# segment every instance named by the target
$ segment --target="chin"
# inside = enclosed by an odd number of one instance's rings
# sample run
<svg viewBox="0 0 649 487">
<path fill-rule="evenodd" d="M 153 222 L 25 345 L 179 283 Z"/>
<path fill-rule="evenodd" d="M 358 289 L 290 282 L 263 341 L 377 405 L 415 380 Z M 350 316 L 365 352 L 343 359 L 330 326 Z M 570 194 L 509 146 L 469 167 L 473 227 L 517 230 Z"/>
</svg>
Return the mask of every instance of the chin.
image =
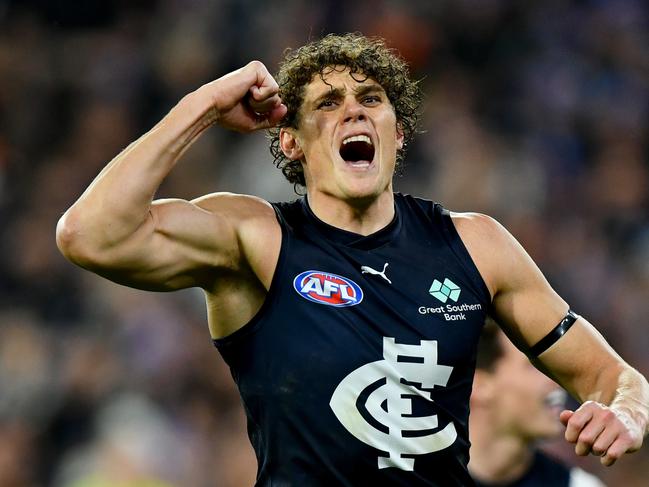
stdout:
<svg viewBox="0 0 649 487">
<path fill-rule="evenodd" d="M 383 191 L 378 190 L 375 188 L 346 188 L 344 191 L 344 198 L 345 200 L 359 204 L 363 204 L 365 203 L 369 204 L 373 202 L 381 195 Z"/>
<path fill-rule="evenodd" d="M 352 200 L 374 200 L 387 191 L 391 191 L 391 185 L 380 182 L 375 178 L 360 178 L 347 176 L 340 187 L 345 199 Z"/>
</svg>

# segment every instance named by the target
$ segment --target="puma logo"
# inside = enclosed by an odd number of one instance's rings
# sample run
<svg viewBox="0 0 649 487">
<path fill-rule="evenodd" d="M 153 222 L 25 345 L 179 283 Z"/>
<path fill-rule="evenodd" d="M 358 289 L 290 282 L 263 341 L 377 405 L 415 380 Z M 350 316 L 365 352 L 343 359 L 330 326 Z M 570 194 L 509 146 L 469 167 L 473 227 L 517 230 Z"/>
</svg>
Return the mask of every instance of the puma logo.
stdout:
<svg viewBox="0 0 649 487">
<path fill-rule="evenodd" d="M 386 262 L 384 265 L 382 272 L 381 270 L 380 272 L 368 266 L 361 266 L 362 275 L 363 274 L 368 273 L 372 275 L 376 275 L 380 276 L 384 279 L 390 284 L 392 284 L 391 280 L 386 276 L 385 272 L 387 267 L 388 267 L 389 263 Z"/>
</svg>

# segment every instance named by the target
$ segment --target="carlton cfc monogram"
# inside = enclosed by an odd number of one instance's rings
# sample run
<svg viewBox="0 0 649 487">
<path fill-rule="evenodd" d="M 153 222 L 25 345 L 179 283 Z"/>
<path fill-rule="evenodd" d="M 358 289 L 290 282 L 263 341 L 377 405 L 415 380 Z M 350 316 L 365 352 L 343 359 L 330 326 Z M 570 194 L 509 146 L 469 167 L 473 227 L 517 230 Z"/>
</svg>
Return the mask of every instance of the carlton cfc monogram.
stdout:
<svg viewBox="0 0 649 487">
<path fill-rule="evenodd" d="M 335 390 L 330 401 L 330 406 L 337 418 L 350 433 L 363 442 L 382 451 L 387 452 L 387 456 L 378 456 L 378 469 L 393 467 L 408 471 L 414 470 L 415 459 L 409 457 L 434 452 L 447 448 L 454 443 L 457 433 L 453 422 L 449 422 L 443 429 L 432 433 L 417 435 L 405 435 L 404 433 L 426 432 L 438 428 L 438 415 L 413 416 L 412 403 L 414 397 L 419 397 L 432 402 L 432 392 L 428 390 L 438 386 L 447 386 L 453 367 L 437 364 L 437 340 L 421 340 L 420 345 L 397 344 L 394 338 L 383 337 L 383 360 L 369 363 L 355 370 L 345 377 Z M 385 383 L 370 393 L 364 405 L 368 413 L 385 428 L 387 432 L 378 429 L 365 420 L 357 406 L 358 399 L 365 389 L 381 380 Z M 400 379 L 404 379 L 410 384 L 404 384 Z M 402 361 L 404 357 L 414 361 Z M 411 383 L 417 383 L 420 387 L 414 387 Z"/>
</svg>

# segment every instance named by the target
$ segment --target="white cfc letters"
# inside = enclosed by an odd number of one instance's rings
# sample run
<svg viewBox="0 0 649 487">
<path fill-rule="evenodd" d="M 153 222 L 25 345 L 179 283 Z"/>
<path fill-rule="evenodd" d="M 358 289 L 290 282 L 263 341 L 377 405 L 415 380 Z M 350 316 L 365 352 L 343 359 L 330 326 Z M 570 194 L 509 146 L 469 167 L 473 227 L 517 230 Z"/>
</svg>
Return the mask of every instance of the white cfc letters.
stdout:
<svg viewBox="0 0 649 487">
<path fill-rule="evenodd" d="M 445 449 L 453 444 L 457 436 L 455 425 L 451 422 L 442 429 L 433 433 L 416 434 L 438 428 L 438 415 L 412 416 L 412 399 L 418 396 L 432 402 L 431 392 L 423 389 L 432 389 L 436 386 L 446 386 L 453 367 L 437 364 L 437 341 L 422 340 L 419 345 L 397 344 L 394 338 L 383 337 L 383 360 L 372 362 L 358 368 L 345 377 L 335 390 L 330 401 L 330 406 L 337 418 L 348 431 L 362 442 L 387 453 L 387 456 L 378 456 L 378 469 L 393 467 L 408 471 L 414 470 L 415 456 Z M 378 429 L 366 421 L 357 406 L 357 400 L 364 390 L 379 381 L 385 382 L 370 393 L 364 405 L 368 414 L 381 424 L 386 432 Z"/>
</svg>

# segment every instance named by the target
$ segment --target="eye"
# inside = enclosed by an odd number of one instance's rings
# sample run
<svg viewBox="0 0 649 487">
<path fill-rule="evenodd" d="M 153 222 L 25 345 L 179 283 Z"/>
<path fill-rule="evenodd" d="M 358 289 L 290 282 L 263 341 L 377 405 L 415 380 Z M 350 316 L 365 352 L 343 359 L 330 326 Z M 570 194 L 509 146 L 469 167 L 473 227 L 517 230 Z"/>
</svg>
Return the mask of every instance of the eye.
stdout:
<svg viewBox="0 0 649 487">
<path fill-rule="evenodd" d="M 330 108 L 335 106 L 335 100 L 328 98 L 330 99 L 325 99 L 318 103 L 317 105 L 317 109 L 323 109 Z"/>
<path fill-rule="evenodd" d="M 375 105 L 381 102 L 381 97 L 378 95 L 367 95 L 362 98 L 362 103 L 366 104 L 367 105 Z"/>
</svg>

